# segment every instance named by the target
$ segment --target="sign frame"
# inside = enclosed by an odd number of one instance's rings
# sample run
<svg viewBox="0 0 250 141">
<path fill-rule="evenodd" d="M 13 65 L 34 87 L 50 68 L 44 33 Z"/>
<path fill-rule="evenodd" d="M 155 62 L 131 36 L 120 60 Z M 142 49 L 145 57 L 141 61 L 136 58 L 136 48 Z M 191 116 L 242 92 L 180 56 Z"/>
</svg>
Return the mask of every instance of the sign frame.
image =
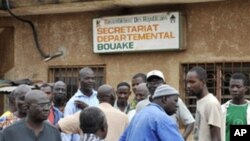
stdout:
<svg viewBox="0 0 250 141">
<path fill-rule="evenodd" d="M 158 13 L 142 14 L 121 16 L 105 17 L 93 19 L 93 53 L 117 53 L 132 52 L 155 51 L 161 51 L 163 50 L 168 51 L 175 50 L 179 51 L 185 49 L 185 35 L 186 31 L 185 24 L 185 20 L 181 12 L 162 12 Z"/>
</svg>

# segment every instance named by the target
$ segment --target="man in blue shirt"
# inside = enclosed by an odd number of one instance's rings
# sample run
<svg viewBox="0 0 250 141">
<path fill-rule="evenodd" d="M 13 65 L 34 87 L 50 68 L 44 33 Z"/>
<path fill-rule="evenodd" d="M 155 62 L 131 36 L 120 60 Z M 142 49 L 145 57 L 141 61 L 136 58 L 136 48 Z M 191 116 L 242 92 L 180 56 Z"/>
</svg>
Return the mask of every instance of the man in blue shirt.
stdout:
<svg viewBox="0 0 250 141">
<path fill-rule="evenodd" d="M 185 141 L 180 133 L 176 123 L 176 122 L 169 116 L 173 114 L 177 111 L 177 107 L 176 105 L 178 100 L 178 96 L 179 94 L 177 90 L 172 87 L 168 85 L 162 85 L 158 87 L 157 87 L 153 96 L 152 97 L 152 103 L 151 103 L 135 115 L 128 127 L 120 139 L 120 141 Z"/>
<path fill-rule="evenodd" d="M 184 103 L 181 99 L 182 98 L 178 98 L 178 101 L 177 106 L 178 104 L 177 112 L 171 116 L 176 122 L 178 126 L 180 121 L 185 127 L 184 131 L 182 133 L 184 140 L 187 140 L 188 137 L 192 131 L 194 127 L 194 121 L 195 121 L 192 115 Z M 158 70 L 153 70 L 148 73 L 147 74 L 147 84 L 148 90 L 149 90 L 151 95 L 147 98 L 139 102 L 136 107 L 136 112 L 138 112 L 147 105 L 149 104 L 152 99 L 152 97 L 157 87 L 163 84 L 166 84 L 165 79 L 165 78 L 162 72 Z"/>
<path fill-rule="evenodd" d="M 79 73 L 80 78 L 79 79 L 80 83 L 80 87 L 77 92 L 73 95 L 67 103 L 65 108 L 64 111 L 64 117 L 68 116 L 66 115 L 71 115 L 79 111 L 88 106 L 98 106 L 99 104 L 99 102 L 97 98 L 97 92 L 93 89 L 95 84 L 95 77 L 94 73 L 92 69 L 88 67 L 85 67 L 81 69 Z M 80 137 L 79 135 L 75 134 L 68 138 L 68 141 L 79 141 Z"/>
</svg>

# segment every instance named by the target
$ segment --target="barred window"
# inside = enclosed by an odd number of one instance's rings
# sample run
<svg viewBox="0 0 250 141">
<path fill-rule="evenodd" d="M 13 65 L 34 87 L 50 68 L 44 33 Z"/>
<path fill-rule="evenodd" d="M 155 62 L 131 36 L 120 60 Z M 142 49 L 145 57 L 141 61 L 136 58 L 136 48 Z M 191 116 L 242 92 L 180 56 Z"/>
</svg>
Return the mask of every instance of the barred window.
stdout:
<svg viewBox="0 0 250 141">
<path fill-rule="evenodd" d="M 236 72 L 240 72 L 244 73 L 247 77 L 249 83 L 250 69 L 250 63 L 248 62 L 225 62 L 223 63 L 197 63 L 181 64 L 181 68 L 182 68 L 181 73 L 182 79 L 183 78 L 181 82 L 181 90 L 180 90 L 183 95 L 183 99 L 185 99 L 185 102 L 187 106 L 193 115 L 195 114 L 196 106 L 196 97 L 194 96 L 190 96 L 187 94 L 185 94 L 186 85 L 185 82 L 186 75 L 189 70 L 193 67 L 196 66 L 200 66 L 207 70 L 207 75 L 208 79 L 207 81 L 207 85 L 209 92 L 213 93 L 217 98 L 221 104 L 222 104 L 231 99 L 231 97 L 229 93 L 229 82 L 232 74 Z M 250 92 L 248 91 L 247 91 L 245 96 L 249 99 L 250 97 Z"/>
<path fill-rule="evenodd" d="M 68 99 L 77 91 L 79 83 L 79 72 L 83 67 L 87 67 L 85 66 L 50 66 L 48 70 L 48 82 L 55 82 L 60 80 L 61 81 L 65 82 L 67 86 L 67 97 Z M 105 65 L 100 65 L 96 66 L 87 66 L 91 68 L 92 68 L 95 74 L 96 78 L 96 83 L 94 89 L 96 89 L 100 86 L 105 83 L 106 79 L 105 78 Z"/>
</svg>

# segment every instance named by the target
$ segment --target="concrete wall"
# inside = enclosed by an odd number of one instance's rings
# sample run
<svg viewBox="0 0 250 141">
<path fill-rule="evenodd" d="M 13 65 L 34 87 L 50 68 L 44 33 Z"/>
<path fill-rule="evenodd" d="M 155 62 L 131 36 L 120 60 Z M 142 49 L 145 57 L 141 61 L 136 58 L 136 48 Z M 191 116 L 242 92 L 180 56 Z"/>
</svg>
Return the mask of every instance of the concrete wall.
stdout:
<svg viewBox="0 0 250 141">
<path fill-rule="evenodd" d="M 59 50 L 64 50 L 64 55 L 48 62 L 44 62 L 37 50 L 34 43 L 31 29 L 28 25 L 11 18 L 0 18 L 0 27 L 11 26 L 15 28 L 14 42 L 15 52 L 15 67 L 5 74 L 5 79 L 11 79 L 13 80 L 25 78 L 47 80 L 47 72 L 48 66 L 55 65 L 87 65 L 106 64 L 107 70 L 106 77 L 107 83 L 114 86 L 121 81 L 126 81 L 130 82 L 132 75 L 138 72 L 142 72 L 146 73 L 153 69 L 158 69 L 164 72 L 167 82 L 179 89 L 180 69 L 180 63 L 207 62 L 236 61 L 250 61 L 250 50 L 248 46 L 250 39 L 250 19 L 249 15 L 250 11 L 250 1 L 244 0 L 229 0 L 222 2 L 206 3 L 198 4 L 176 5 L 170 5 L 154 7 L 145 7 L 130 9 L 111 11 L 102 11 L 82 13 L 32 16 L 23 17 L 33 21 L 35 25 L 38 29 L 40 42 L 42 47 L 45 52 L 53 52 Z M 187 34 L 186 50 L 182 51 L 169 51 L 138 53 L 124 53 L 101 55 L 92 53 L 92 19 L 104 16 L 134 14 L 140 13 L 161 12 L 163 11 L 179 11 L 184 13 L 186 20 Z"/>
</svg>

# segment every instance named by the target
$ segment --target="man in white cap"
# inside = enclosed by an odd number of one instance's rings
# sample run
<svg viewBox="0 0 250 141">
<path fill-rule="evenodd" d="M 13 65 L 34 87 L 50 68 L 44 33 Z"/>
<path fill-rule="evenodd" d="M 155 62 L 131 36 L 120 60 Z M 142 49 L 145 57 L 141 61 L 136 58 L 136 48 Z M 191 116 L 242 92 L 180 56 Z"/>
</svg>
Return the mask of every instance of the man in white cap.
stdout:
<svg viewBox="0 0 250 141">
<path fill-rule="evenodd" d="M 168 85 L 162 85 L 158 87 L 157 88 L 152 98 L 152 103 L 150 103 L 147 107 L 143 108 L 140 112 L 135 115 L 128 127 L 120 139 L 120 141 L 167 141 L 165 140 L 172 141 L 183 141 L 183 138 L 179 131 L 177 126 L 170 116 L 176 112 L 177 108 L 178 95 L 179 95 L 178 91 L 176 90 L 172 87 Z"/>
<path fill-rule="evenodd" d="M 180 98 L 178 98 L 178 102 L 177 104 L 178 106 L 176 114 L 174 114 L 171 116 L 176 122 L 178 126 L 180 121 L 185 127 L 184 131 L 182 134 L 182 135 L 185 141 L 188 137 L 192 131 L 194 127 L 194 123 L 195 121 L 192 115 L 186 106 Z M 155 91 L 157 87 L 162 85 L 165 84 L 165 78 L 162 72 L 158 70 L 151 70 L 147 75 L 147 86 L 149 90 L 151 95 L 146 99 L 138 103 L 136 109 L 138 113 L 142 108 L 143 108 L 147 106 L 150 102 Z"/>
<path fill-rule="evenodd" d="M 136 109 L 137 112 L 140 111 L 140 110 L 148 105 L 152 99 L 152 97 L 154 93 L 156 88 L 161 85 L 165 83 L 165 79 L 164 76 L 161 71 L 157 70 L 154 70 L 150 71 L 147 75 L 147 87 L 150 93 L 150 94 L 147 99 L 145 99 L 141 101 L 137 104 Z"/>
</svg>

